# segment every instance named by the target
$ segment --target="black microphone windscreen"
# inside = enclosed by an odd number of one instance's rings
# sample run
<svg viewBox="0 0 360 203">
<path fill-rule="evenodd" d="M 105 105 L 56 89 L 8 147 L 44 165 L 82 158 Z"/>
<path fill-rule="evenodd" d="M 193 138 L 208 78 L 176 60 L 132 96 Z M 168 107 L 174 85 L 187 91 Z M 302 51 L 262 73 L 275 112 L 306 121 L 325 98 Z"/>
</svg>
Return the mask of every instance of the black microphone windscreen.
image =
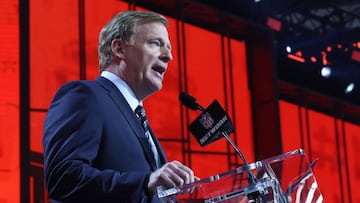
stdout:
<svg viewBox="0 0 360 203">
<path fill-rule="evenodd" d="M 179 99 L 183 105 L 184 105 L 188 108 L 193 109 L 191 110 L 196 110 L 198 109 L 198 105 L 195 98 L 188 94 L 184 92 L 181 92 L 179 96 Z"/>
</svg>

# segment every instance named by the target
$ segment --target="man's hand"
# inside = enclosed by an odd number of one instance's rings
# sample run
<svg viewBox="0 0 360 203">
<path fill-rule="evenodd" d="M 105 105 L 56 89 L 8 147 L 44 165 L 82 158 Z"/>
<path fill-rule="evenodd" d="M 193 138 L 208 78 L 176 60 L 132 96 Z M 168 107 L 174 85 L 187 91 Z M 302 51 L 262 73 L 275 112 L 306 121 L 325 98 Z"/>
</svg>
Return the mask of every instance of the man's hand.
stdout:
<svg viewBox="0 0 360 203">
<path fill-rule="evenodd" d="M 152 194 L 156 194 L 155 193 L 157 186 L 163 186 L 166 188 L 170 188 L 178 186 L 182 186 L 193 182 L 199 180 L 199 178 L 195 176 L 192 170 L 178 161 L 173 161 L 167 163 L 163 166 L 157 170 L 150 174 L 148 185 L 148 189 Z"/>
</svg>

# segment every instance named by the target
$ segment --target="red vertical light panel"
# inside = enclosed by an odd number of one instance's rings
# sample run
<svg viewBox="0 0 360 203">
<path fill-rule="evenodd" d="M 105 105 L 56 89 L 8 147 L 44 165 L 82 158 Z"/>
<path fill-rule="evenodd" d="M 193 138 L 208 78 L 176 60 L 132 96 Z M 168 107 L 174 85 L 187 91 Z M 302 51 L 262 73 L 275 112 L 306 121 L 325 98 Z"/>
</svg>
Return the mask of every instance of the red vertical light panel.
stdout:
<svg viewBox="0 0 360 203">
<path fill-rule="evenodd" d="M 338 154 L 337 152 L 337 154 L 338 166 L 340 186 L 340 193 L 342 198 L 341 201 L 344 202 L 350 202 L 349 183 L 350 183 L 348 177 L 347 164 L 346 143 L 344 127 L 344 121 L 340 119 L 335 119 L 336 140 Z"/>
<path fill-rule="evenodd" d="M 334 118 L 318 112 L 309 109 L 309 131 L 310 135 L 311 151 L 313 159 L 319 158 L 318 163 L 314 169 L 314 172 L 318 182 L 318 184 L 326 202 L 342 202 L 341 197 L 339 175 L 338 165 L 336 132 L 335 131 Z"/>
<path fill-rule="evenodd" d="M 233 87 L 233 92 L 232 92 L 234 100 L 233 109 L 229 109 L 228 112 L 234 110 L 235 114 L 233 121 L 235 128 L 235 132 L 237 143 L 237 145 L 243 153 L 249 163 L 253 162 L 255 161 L 254 154 L 253 131 L 252 132 L 251 102 L 250 93 L 248 85 L 248 79 L 246 55 L 246 46 L 245 42 L 240 41 L 232 39 L 230 44 L 231 48 L 231 64 Z"/>
<path fill-rule="evenodd" d="M 30 115 L 30 136 L 31 134 L 30 141 L 30 148 L 32 152 L 43 153 L 42 141 L 43 125 L 45 119 L 46 113 L 47 112 L 31 112 Z"/>
<path fill-rule="evenodd" d="M 79 35 L 78 6 L 77 1 L 68 0 L 62 1 L 31 1 L 30 4 L 30 88 L 30 108 L 47 109 L 56 90 L 65 82 L 75 79 L 79 79 Z"/>
<path fill-rule="evenodd" d="M 19 136 L 20 138 L 19 111 L 20 107 L 19 100 L 19 46 L 19 1 L 9 0 L 2 0 L 0 3 L 0 59 L 0 139 L 0 202 L 7 202 L 16 203 L 20 202 L 20 173 Z"/>
<path fill-rule="evenodd" d="M 86 79 L 95 79 L 99 75 L 98 56 L 98 52 L 97 52 L 99 32 L 100 32 L 102 27 L 115 15 L 119 12 L 122 11 L 128 10 L 129 6 L 128 5 L 129 3 L 117 0 L 107 0 L 106 3 L 101 1 L 93 0 L 85 0 L 85 34 L 86 68 Z"/>
<path fill-rule="evenodd" d="M 281 131 L 283 148 L 283 152 L 288 152 L 297 149 L 302 148 L 301 141 L 300 128 L 299 111 L 299 107 L 296 105 L 287 102 L 280 99 L 279 103 L 280 115 Z"/>
<path fill-rule="evenodd" d="M 344 131 L 346 136 L 345 137 L 346 150 L 347 158 L 347 169 L 349 173 L 350 178 L 350 183 L 349 187 L 351 195 L 350 196 L 350 201 L 353 202 L 360 202 L 360 192 L 359 194 L 358 190 L 360 187 L 360 161 L 359 157 L 360 149 L 359 150 L 360 142 L 360 126 L 350 123 L 345 123 L 344 127 L 345 129 Z"/>
</svg>

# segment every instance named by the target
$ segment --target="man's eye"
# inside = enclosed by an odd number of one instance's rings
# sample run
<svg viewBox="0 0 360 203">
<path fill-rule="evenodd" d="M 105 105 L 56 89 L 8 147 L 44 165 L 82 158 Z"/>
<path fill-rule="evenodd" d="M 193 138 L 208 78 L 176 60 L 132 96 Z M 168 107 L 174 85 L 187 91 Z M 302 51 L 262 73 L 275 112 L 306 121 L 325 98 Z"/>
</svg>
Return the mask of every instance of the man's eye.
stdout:
<svg viewBox="0 0 360 203">
<path fill-rule="evenodd" d="M 150 44 L 152 44 L 156 46 L 161 46 L 161 43 L 158 41 L 151 41 Z"/>
</svg>

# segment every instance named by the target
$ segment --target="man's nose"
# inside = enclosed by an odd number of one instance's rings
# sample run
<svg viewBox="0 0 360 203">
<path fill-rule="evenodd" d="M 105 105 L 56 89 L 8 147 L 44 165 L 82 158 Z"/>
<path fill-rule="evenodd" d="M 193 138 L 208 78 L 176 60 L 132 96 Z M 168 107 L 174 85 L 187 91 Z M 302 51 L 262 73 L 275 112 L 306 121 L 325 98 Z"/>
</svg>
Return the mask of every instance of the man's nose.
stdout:
<svg viewBox="0 0 360 203">
<path fill-rule="evenodd" d="M 163 47 L 161 55 L 161 60 L 165 61 L 163 62 L 168 62 L 172 60 L 173 58 L 171 51 L 169 48 Z"/>
</svg>

